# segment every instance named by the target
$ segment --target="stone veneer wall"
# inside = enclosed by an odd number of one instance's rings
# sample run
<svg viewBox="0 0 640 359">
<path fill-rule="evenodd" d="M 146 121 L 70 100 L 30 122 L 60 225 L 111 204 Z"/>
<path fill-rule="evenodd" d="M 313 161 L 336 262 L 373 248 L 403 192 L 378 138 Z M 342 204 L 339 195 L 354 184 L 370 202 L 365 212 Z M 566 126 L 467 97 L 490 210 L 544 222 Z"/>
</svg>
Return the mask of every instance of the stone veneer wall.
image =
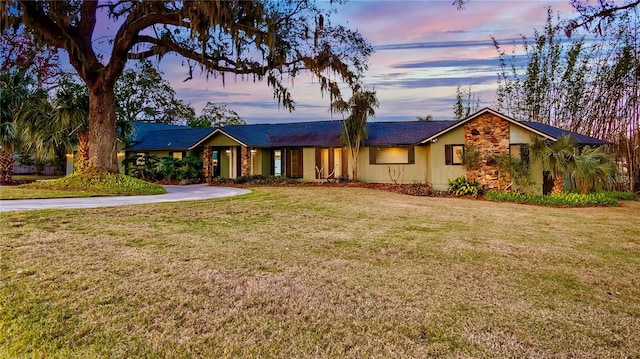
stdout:
<svg viewBox="0 0 640 359">
<path fill-rule="evenodd" d="M 203 167 L 203 174 L 207 183 L 211 183 L 212 169 L 213 171 L 212 162 L 212 147 L 208 146 L 206 147 L 205 147 L 202 155 Z"/>
<path fill-rule="evenodd" d="M 251 173 L 251 155 L 250 148 L 245 147 L 241 145 L 241 176 L 249 176 Z"/>
<path fill-rule="evenodd" d="M 510 182 L 509 174 L 507 173 L 505 178 L 500 178 L 499 170 L 488 163 L 487 158 L 493 155 L 508 153 L 510 141 L 509 136 L 509 121 L 489 113 L 486 113 L 469 122 L 464 125 L 464 131 L 465 145 L 475 145 L 481 154 L 481 164 L 477 170 L 467 170 L 467 178 L 478 182 L 483 185 L 485 190 L 503 190 Z"/>
</svg>

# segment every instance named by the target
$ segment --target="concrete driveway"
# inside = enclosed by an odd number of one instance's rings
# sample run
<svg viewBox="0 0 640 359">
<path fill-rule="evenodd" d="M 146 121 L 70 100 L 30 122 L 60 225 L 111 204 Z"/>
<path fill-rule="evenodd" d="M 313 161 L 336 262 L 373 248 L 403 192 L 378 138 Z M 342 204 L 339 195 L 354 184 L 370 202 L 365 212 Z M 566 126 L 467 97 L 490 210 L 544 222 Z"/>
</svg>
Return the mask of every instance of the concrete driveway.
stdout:
<svg viewBox="0 0 640 359">
<path fill-rule="evenodd" d="M 136 204 L 198 200 L 227 197 L 250 193 L 250 190 L 226 187 L 215 187 L 204 184 L 180 186 L 163 186 L 167 189 L 167 194 L 146 196 L 125 196 L 103 197 L 69 198 L 40 199 L 18 200 L 0 200 L 0 212 L 23 210 L 30 210 L 60 208 L 90 208 Z"/>
</svg>

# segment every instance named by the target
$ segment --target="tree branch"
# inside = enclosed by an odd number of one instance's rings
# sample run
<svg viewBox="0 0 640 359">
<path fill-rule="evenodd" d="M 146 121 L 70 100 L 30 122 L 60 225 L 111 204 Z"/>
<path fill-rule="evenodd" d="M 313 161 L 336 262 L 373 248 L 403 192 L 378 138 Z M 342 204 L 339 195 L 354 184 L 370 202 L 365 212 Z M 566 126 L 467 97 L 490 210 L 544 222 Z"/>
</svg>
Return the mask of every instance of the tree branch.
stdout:
<svg viewBox="0 0 640 359">
<path fill-rule="evenodd" d="M 61 27 L 49 18 L 44 12 L 39 3 L 31 1 L 23 1 L 19 0 L 18 3 L 22 8 L 26 16 L 23 17 L 25 24 L 36 29 L 38 33 L 47 43 L 60 48 L 64 48 L 64 40 L 65 34 Z"/>
<path fill-rule="evenodd" d="M 156 12 L 148 14 L 144 14 L 141 3 L 136 6 L 131 12 L 116 34 L 110 60 L 107 66 L 107 71 L 106 78 L 109 83 L 114 83 L 125 67 L 129 52 L 139 40 L 138 34 L 144 29 L 153 25 L 160 24 L 180 26 L 185 26 L 179 11 L 175 11 L 164 13 Z"/>
<path fill-rule="evenodd" d="M 568 37 L 570 37 L 572 32 L 576 29 L 580 27 L 586 27 L 590 24 L 598 19 L 603 19 L 611 16 L 618 11 L 622 11 L 634 8 L 640 6 L 640 0 L 619 6 L 607 7 L 603 4 L 601 10 L 588 15 L 584 13 L 581 18 L 582 21 L 573 20 L 566 26 L 565 31 Z"/>
</svg>

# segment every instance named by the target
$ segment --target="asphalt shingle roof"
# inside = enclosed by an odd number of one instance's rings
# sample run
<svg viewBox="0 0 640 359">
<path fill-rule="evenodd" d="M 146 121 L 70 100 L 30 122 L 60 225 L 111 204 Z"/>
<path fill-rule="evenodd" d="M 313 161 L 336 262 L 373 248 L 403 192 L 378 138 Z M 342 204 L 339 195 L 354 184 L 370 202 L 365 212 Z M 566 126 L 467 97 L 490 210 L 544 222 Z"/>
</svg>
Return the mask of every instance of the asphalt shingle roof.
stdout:
<svg viewBox="0 0 640 359">
<path fill-rule="evenodd" d="M 135 152 L 161 150 L 172 151 L 187 151 L 195 144 L 215 130 L 212 128 L 191 128 L 186 126 L 159 127 L 162 129 L 152 129 L 148 126 L 141 126 L 144 128 L 133 135 L 131 139 L 133 143 L 124 150 L 131 151 Z"/>
<path fill-rule="evenodd" d="M 224 126 L 218 130 L 249 147 L 273 148 L 278 147 L 333 147 L 342 146 L 341 136 L 343 127 L 343 122 L 339 120 L 310 122 Z M 179 151 L 186 151 L 210 136 L 215 128 L 192 128 L 185 126 L 144 123 L 134 123 L 134 130 L 129 137 L 131 145 L 125 149 L 129 151 L 150 151 L 154 150 Z M 374 146 L 417 145 L 432 136 L 449 131 L 465 121 L 456 122 L 446 121 L 367 122 L 367 137 L 364 145 Z M 574 138 L 579 145 L 603 145 L 607 142 L 591 137 L 540 123 L 527 121 L 520 122 L 512 121 L 556 139 L 563 135 L 569 135 Z"/>
<path fill-rule="evenodd" d="M 315 122 L 276 124 L 247 125 L 227 126 L 220 130 L 249 147 L 303 147 L 326 146 L 341 146 L 342 121 L 320 121 Z M 364 145 L 375 145 L 379 146 L 390 145 L 411 145 L 416 144 L 433 134 L 451 125 L 451 121 L 412 121 L 408 122 L 368 122 L 367 127 L 367 137 Z"/>
<path fill-rule="evenodd" d="M 565 130 L 549 125 L 543 124 L 538 122 L 526 121 L 521 121 L 521 123 L 547 135 L 556 139 L 560 138 L 559 137 L 568 135 L 574 139 L 577 145 L 584 145 L 597 146 L 604 145 L 608 144 L 608 142 L 595 138 L 585 135 L 570 131 Z"/>
</svg>

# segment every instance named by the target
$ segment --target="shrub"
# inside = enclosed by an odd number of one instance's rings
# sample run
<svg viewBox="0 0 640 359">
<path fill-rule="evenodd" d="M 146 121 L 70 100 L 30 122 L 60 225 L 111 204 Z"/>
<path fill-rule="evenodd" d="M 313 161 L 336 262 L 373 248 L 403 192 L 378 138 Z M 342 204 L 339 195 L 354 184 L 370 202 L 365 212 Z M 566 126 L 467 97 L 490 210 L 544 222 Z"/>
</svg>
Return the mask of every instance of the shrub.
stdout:
<svg viewBox="0 0 640 359">
<path fill-rule="evenodd" d="M 167 192 L 162 186 L 121 174 L 116 174 L 104 172 L 78 172 L 71 175 L 55 180 L 43 182 L 37 182 L 23 186 L 29 188 L 60 190 L 84 191 L 115 195 L 142 195 L 163 194 Z"/>
<path fill-rule="evenodd" d="M 164 180 L 173 181 L 180 181 L 185 183 L 198 182 L 202 177 L 202 162 L 198 157 L 192 156 L 188 156 L 182 159 L 178 159 L 170 156 L 159 157 L 154 155 L 148 154 L 146 155 L 136 154 L 129 157 L 123 161 L 128 174 L 133 177 L 151 181 L 160 181 Z"/>
<path fill-rule="evenodd" d="M 603 192 L 584 194 L 574 193 L 565 193 L 554 195 L 535 195 L 521 194 L 506 192 L 491 191 L 485 194 L 485 198 L 495 201 L 538 205 L 560 207 L 575 207 L 598 206 L 613 206 L 618 205 L 618 199 Z"/>
<path fill-rule="evenodd" d="M 434 197 L 442 195 L 441 192 L 435 190 L 430 184 L 426 183 L 421 183 L 417 182 L 409 185 L 402 186 L 401 193 L 414 196 L 425 196 Z"/>
<path fill-rule="evenodd" d="M 482 162 L 482 155 L 479 149 L 475 145 L 472 144 L 468 145 L 464 145 L 464 151 L 459 151 L 458 155 L 461 156 L 462 164 L 466 169 L 471 170 L 478 170 Z"/>
<path fill-rule="evenodd" d="M 275 176 L 253 175 L 250 176 L 244 176 L 238 177 L 234 179 L 216 177 L 211 180 L 211 185 L 240 185 L 238 184 L 247 185 L 266 185 L 289 184 L 295 184 L 300 183 L 293 179 L 283 176 Z"/>
<path fill-rule="evenodd" d="M 478 182 L 474 181 L 469 181 L 463 176 L 453 179 L 448 179 L 449 185 L 449 192 L 457 196 L 471 195 L 475 197 L 482 193 L 482 186 Z"/>
<path fill-rule="evenodd" d="M 619 200 L 625 200 L 638 201 L 638 197 L 635 193 L 627 191 L 603 191 L 602 193 L 606 194 L 606 195 L 616 199 Z"/>
</svg>

